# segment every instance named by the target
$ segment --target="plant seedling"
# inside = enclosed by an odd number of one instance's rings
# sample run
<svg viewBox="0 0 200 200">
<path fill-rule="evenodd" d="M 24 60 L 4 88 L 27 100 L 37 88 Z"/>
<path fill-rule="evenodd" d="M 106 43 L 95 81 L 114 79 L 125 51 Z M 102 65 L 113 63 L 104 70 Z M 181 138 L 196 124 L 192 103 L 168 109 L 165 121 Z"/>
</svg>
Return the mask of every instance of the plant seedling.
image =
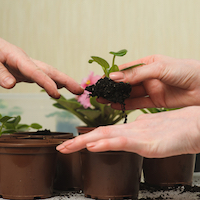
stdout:
<svg viewBox="0 0 200 200">
<path fill-rule="evenodd" d="M 41 129 L 42 127 L 41 125 L 36 123 L 32 123 L 31 125 L 23 124 L 19 124 L 19 123 L 21 120 L 21 116 L 12 117 L 10 116 L 2 116 L 0 113 L 0 136 L 4 133 L 10 133 L 21 132 L 29 130 L 29 128 L 37 129 Z"/>
<path fill-rule="evenodd" d="M 132 88 L 132 87 L 129 83 L 119 82 L 117 83 L 110 79 L 109 76 L 110 73 L 120 71 L 118 65 L 115 64 L 115 60 L 116 56 L 122 57 L 122 56 L 126 55 L 127 51 L 128 50 L 124 49 L 117 52 L 112 52 L 114 51 L 108 52 L 113 55 L 113 58 L 111 68 L 108 62 L 102 58 L 95 56 L 91 56 L 92 59 L 89 60 L 89 63 L 97 62 L 102 68 L 105 74 L 105 78 L 102 78 L 98 80 L 96 84 L 87 87 L 84 89 L 90 92 L 90 96 L 95 97 L 103 97 L 103 98 L 108 100 L 108 101 L 116 103 L 120 103 L 123 113 L 125 113 L 125 104 L 125 99 L 129 98 Z M 122 70 L 126 70 L 137 66 L 144 65 L 144 63 L 141 63 L 127 68 Z M 126 123 L 127 119 L 127 115 L 125 114 L 125 122 L 123 123 Z"/>
<path fill-rule="evenodd" d="M 109 63 L 107 61 L 102 58 L 95 56 L 91 56 L 92 59 L 91 59 L 87 62 L 91 63 L 96 62 L 100 65 L 101 65 L 102 68 L 104 72 L 106 77 L 109 77 L 109 75 L 111 72 L 115 72 L 120 71 L 118 66 L 115 64 L 115 60 L 116 56 L 122 57 L 122 56 L 126 55 L 127 51 L 126 49 L 123 49 L 117 52 L 112 52 L 114 51 L 108 52 L 113 55 L 112 66 L 110 67 Z M 121 70 L 122 71 L 136 67 L 142 65 L 144 65 L 144 63 L 139 63 L 141 64 L 137 64 Z"/>
</svg>

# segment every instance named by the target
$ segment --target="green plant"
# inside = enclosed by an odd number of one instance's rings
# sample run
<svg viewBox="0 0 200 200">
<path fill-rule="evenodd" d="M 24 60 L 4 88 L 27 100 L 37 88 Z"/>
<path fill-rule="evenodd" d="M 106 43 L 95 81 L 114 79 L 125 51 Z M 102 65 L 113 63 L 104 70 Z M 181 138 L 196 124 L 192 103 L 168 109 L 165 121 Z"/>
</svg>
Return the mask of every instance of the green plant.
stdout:
<svg viewBox="0 0 200 200">
<path fill-rule="evenodd" d="M 42 126 L 36 123 L 32 123 L 31 125 L 23 124 L 18 123 L 21 121 L 21 116 L 19 115 L 15 117 L 7 116 L 2 116 L 0 113 L 0 136 L 5 133 L 9 133 L 22 132 L 27 131 L 31 128 L 36 129 L 41 129 L 42 127 Z"/>
<path fill-rule="evenodd" d="M 157 113 L 161 112 L 175 110 L 180 108 L 146 108 L 144 109 L 140 109 L 142 112 L 146 114 L 151 113 Z"/>
<path fill-rule="evenodd" d="M 125 55 L 126 55 L 127 51 L 126 49 L 123 49 L 117 52 L 112 52 L 114 51 L 108 52 L 113 55 L 112 66 L 110 67 L 109 63 L 105 60 L 102 58 L 95 56 L 91 56 L 92 59 L 91 59 L 87 62 L 91 63 L 95 62 L 99 64 L 102 68 L 104 72 L 106 77 L 109 77 L 109 75 L 112 71 L 113 72 L 119 71 L 119 67 L 115 64 L 115 60 L 116 56 L 120 56 L 121 57 Z M 129 69 L 135 67 L 142 65 L 144 65 L 144 63 L 140 63 L 124 69 L 122 70 L 121 71 Z"/>
<path fill-rule="evenodd" d="M 62 96 L 58 99 L 52 99 L 56 101 L 57 102 L 52 105 L 60 109 L 64 109 L 64 110 L 68 111 L 77 117 L 88 126 L 91 127 L 95 127 L 115 124 L 125 117 L 125 121 L 128 114 L 132 112 L 133 110 L 126 111 L 122 110 L 123 111 L 119 110 L 112 109 L 110 105 L 102 104 L 101 104 L 96 101 L 96 97 L 91 97 L 91 96 L 87 90 L 85 90 L 83 94 L 75 98 L 69 99 L 67 99 Z M 108 77 L 111 72 L 119 71 L 119 67 L 115 64 L 115 60 L 116 56 L 124 56 L 127 52 L 126 48 L 117 52 L 112 51 L 109 53 L 113 55 L 113 58 L 111 68 L 107 61 L 102 58 L 95 56 L 91 56 L 91 59 L 87 62 L 91 63 L 95 62 L 101 65 L 106 77 Z M 101 76 L 93 76 L 93 72 L 91 72 L 91 73 L 88 77 L 83 79 L 81 85 L 84 89 L 95 84 L 100 78 L 101 80 Z M 127 68 L 123 70 L 132 68 L 140 65 L 144 65 L 144 63 L 142 63 Z"/>
<path fill-rule="evenodd" d="M 63 109 L 70 112 L 71 113 L 77 117 L 88 126 L 91 127 L 96 127 L 106 125 L 111 125 L 115 124 L 121 120 L 124 116 L 124 114 L 122 111 L 113 109 L 109 105 L 103 104 L 101 104 L 96 101 L 96 97 L 90 97 L 90 101 L 91 105 L 90 107 L 86 108 L 80 103 L 78 102 L 76 98 L 67 99 L 63 96 L 62 96 L 58 99 L 52 99 L 56 101 L 57 102 L 52 105 L 56 107 L 56 108 Z M 132 112 L 132 110 L 128 110 L 130 111 L 125 111 L 126 115 Z"/>
</svg>

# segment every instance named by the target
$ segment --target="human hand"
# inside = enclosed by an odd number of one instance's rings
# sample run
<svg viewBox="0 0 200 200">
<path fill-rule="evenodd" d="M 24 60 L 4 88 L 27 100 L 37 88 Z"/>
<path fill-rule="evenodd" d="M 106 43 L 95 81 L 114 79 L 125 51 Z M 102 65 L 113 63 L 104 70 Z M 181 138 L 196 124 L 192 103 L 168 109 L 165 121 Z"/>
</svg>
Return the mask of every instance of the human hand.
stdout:
<svg viewBox="0 0 200 200">
<path fill-rule="evenodd" d="M 126 107 L 127 110 L 141 108 L 150 108 L 154 107 L 161 108 L 159 107 L 174 108 L 187 106 L 194 105 L 200 105 L 200 61 L 195 60 L 181 59 L 175 59 L 170 57 L 159 55 L 153 55 L 120 66 L 119 68 L 123 69 L 138 63 L 145 63 L 145 65 L 130 69 L 119 72 L 115 72 L 110 74 L 110 78 L 117 82 L 121 81 L 124 82 L 129 82 L 132 86 L 132 90 L 130 98 L 125 101 Z M 112 107 L 115 109 L 121 109 L 121 105 L 112 103 Z M 97 100 L 101 103 L 108 103 L 107 101 L 101 99 Z"/>
<path fill-rule="evenodd" d="M 84 92 L 83 88 L 71 78 L 65 74 L 57 70 L 51 66 L 47 64 L 37 60 L 30 58 L 24 51 L 17 47 L 0 38 L 0 86 L 9 89 L 14 87 L 16 83 L 20 82 L 37 83 L 40 87 L 44 88 L 49 95 L 54 98 L 59 98 L 60 96 L 58 89 L 64 87 L 74 94 L 80 94 Z"/>
<path fill-rule="evenodd" d="M 190 153 L 193 154 L 200 152 L 200 118 L 199 114 L 200 110 L 200 107 L 196 106 L 192 106 L 172 111 L 169 111 L 152 114 L 144 114 L 138 117 L 134 122 L 127 124 L 107 126 L 97 128 L 89 133 L 78 136 L 71 140 L 66 141 L 62 144 L 56 148 L 62 153 L 70 153 L 86 148 L 90 151 L 94 152 L 98 152 L 111 150 L 116 151 L 125 151 L 134 152 L 142 156 L 150 158 L 158 158 Z"/>
</svg>

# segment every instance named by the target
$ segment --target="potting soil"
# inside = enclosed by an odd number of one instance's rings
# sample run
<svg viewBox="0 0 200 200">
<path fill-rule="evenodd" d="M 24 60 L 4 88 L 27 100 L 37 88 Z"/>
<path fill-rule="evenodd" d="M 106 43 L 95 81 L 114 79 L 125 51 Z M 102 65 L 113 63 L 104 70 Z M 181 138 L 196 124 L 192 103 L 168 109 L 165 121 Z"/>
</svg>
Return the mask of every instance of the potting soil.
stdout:
<svg viewBox="0 0 200 200">
<path fill-rule="evenodd" d="M 84 89 L 90 92 L 90 96 L 95 97 L 95 96 L 104 98 L 105 99 L 111 102 L 118 103 L 120 103 L 122 108 L 122 110 L 125 114 L 125 99 L 129 98 L 130 96 L 131 90 L 132 88 L 130 84 L 129 83 L 119 82 L 118 83 L 106 77 L 104 78 L 102 78 L 97 81 L 96 84 L 87 87 Z M 124 114 L 125 119 L 124 123 L 128 122 L 127 121 L 127 116 L 128 115 Z"/>
</svg>

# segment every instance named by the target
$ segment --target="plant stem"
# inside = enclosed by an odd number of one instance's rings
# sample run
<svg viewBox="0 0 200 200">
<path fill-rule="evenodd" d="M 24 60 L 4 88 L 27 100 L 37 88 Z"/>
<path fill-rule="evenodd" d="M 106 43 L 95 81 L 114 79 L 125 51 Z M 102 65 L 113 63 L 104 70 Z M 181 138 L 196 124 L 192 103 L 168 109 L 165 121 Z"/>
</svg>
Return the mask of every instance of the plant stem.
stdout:
<svg viewBox="0 0 200 200">
<path fill-rule="evenodd" d="M 112 66 L 114 66 L 115 58 L 115 54 L 113 57 Z"/>
</svg>

